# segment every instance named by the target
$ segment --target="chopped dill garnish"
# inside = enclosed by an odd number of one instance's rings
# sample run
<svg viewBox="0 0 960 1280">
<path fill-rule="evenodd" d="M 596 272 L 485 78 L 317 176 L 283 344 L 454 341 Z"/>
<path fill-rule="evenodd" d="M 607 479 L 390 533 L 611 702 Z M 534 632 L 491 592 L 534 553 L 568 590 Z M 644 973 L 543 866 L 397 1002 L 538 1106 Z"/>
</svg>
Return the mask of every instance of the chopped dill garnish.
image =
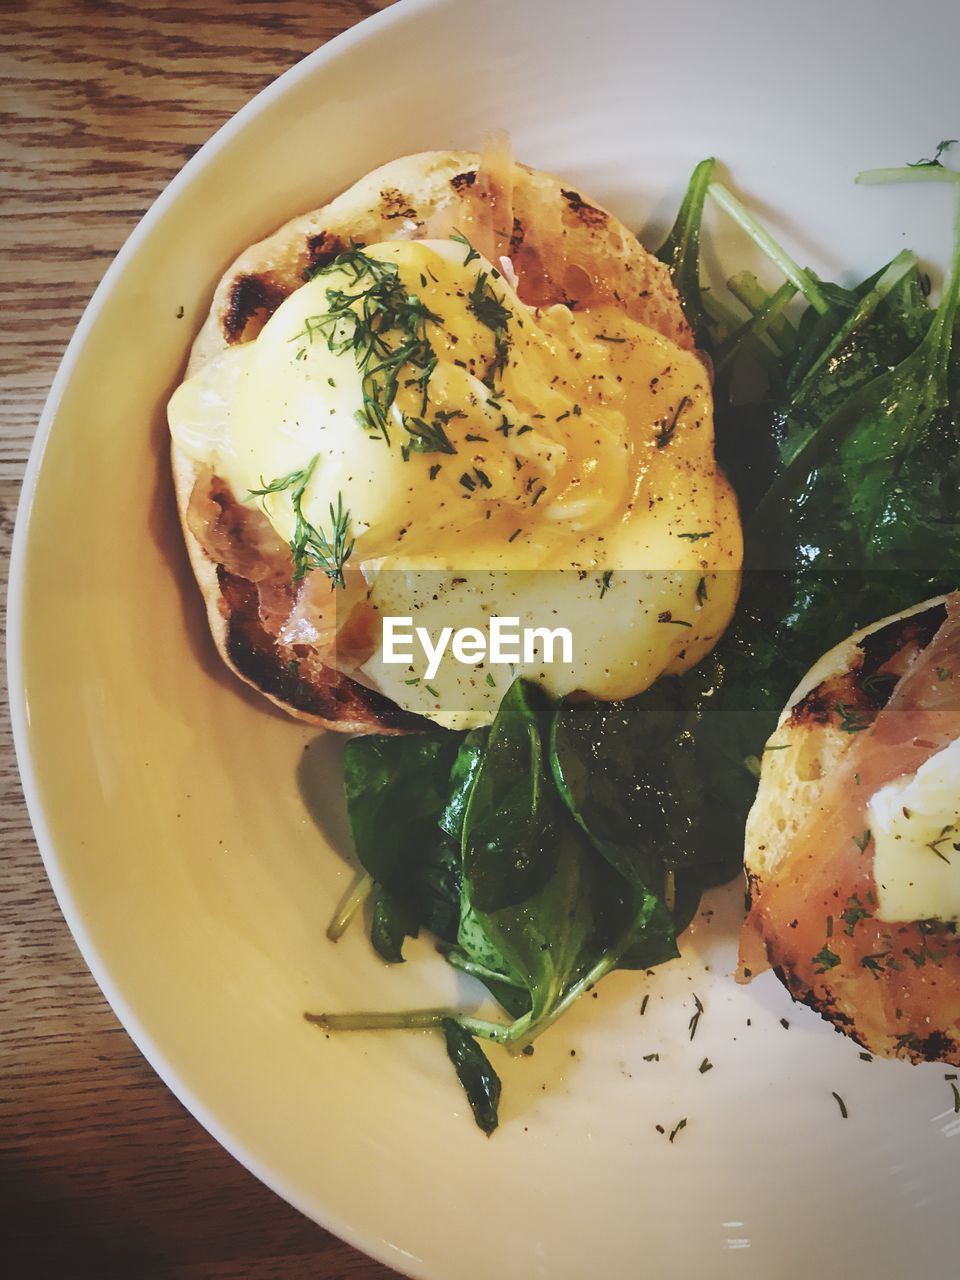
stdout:
<svg viewBox="0 0 960 1280">
<path fill-rule="evenodd" d="M 438 414 L 431 422 L 419 417 L 403 415 L 403 426 L 411 438 L 407 447 L 414 452 L 455 454 L 457 450 L 446 434 L 445 427 L 452 416 L 466 416 L 460 413 L 451 415 Z"/>
<path fill-rule="evenodd" d="M 936 147 L 934 156 L 930 158 L 924 158 L 914 162 L 907 162 L 907 168 L 944 168 L 940 158 L 944 152 L 951 148 L 959 140 L 955 139 L 946 139 L 939 142 Z"/>
<path fill-rule="evenodd" d="M 421 418 L 426 412 L 428 383 L 438 360 L 426 334 L 427 321 L 439 323 L 441 319 L 418 298 L 407 292 L 394 262 L 380 262 L 355 246 L 333 260 L 318 275 L 340 270 L 351 276 L 352 290 L 331 287 L 326 289 L 327 312 L 305 319 L 305 328 L 290 341 L 306 338 L 311 343 L 319 333 L 335 355 L 352 351 L 362 378 L 363 409 L 356 414 L 359 422 L 389 443 L 388 416 L 396 398 L 403 369 L 414 371 L 403 385 L 419 387 L 421 394 Z"/>
<path fill-rule="evenodd" d="M 864 718 L 864 712 L 848 703 L 838 702 L 834 708 L 840 720 L 839 728 L 843 731 L 851 734 L 860 732 L 868 728 L 871 722 L 868 718 Z"/>
<path fill-rule="evenodd" d="M 294 534 L 289 543 L 294 565 L 293 582 L 297 582 L 309 572 L 318 569 L 329 577 L 333 586 L 344 587 L 343 569 L 354 548 L 354 539 L 349 537 L 350 513 L 344 510 L 342 493 L 338 493 L 337 506 L 329 505 L 331 531 L 329 535 L 309 522 L 303 514 L 302 499 L 320 455 L 316 454 L 305 469 L 292 472 L 269 483 L 262 482 L 262 488 L 249 490 L 249 497 L 261 497 L 289 490 L 295 518 Z"/>
<path fill-rule="evenodd" d="M 955 824 L 949 824 L 942 828 L 937 838 L 928 842 L 925 846 L 931 850 L 939 859 L 950 865 L 950 860 L 945 854 L 941 852 L 940 846 L 945 843 L 951 843 L 950 836 L 956 833 L 956 829 Z M 953 848 L 957 849 L 957 844 L 954 842 Z"/>
<path fill-rule="evenodd" d="M 706 1056 L 702 1061 L 698 1069 L 700 1074 L 704 1074 L 713 1068 L 713 1065 Z"/>
<path fill-rule="evenodd" d="M 504 305 L 503 298 L 498 296 L 490 284 L 487 271 L 480 271 L 467 303 L 467 308 L 481 324 L 492 331 L 494 339 L 494 356 L 487 369 L 483 381 L 491 390 L 497 376 L 504 371 L 510 347 L 510 340 L 507 327 L 513 313 Z"/>
<path fill-rule="evenodd" d="M 684 396 L 679 403 L 671 419 L 660 424 L 655 441 L 657 449 L 661 449 L 667 446 L 673 438 L 682 411 L 690 401 L 689 396 Z"/>
<path fill-rule="evenodd" d="M 811 958 L 813 962 L 817 967 L 814 972 L 821 975 L 841 963 L 840 957 L 833 952 L 825 943 L 819 952 Z"/>
<path fill-rule="evenodd" d="M 687 1126 L 687 1117 L 680 1119 L 669 1135 L 669 1141 L 672 1145 L 677 1135 Z"/>
<path fill-rule="evenodd" d="M 832 1095 L 836 1101 L 840 1110 L 840 1113 L 843 1119 L 848 1119 L 848 1111 L 845 1103 L 842 1097 L 834 1091 L 832 1091 Z"/>
<path fill-rule="evenodd" d="M 856 924 L 869 915 L 856 893 L 848 899 L 848 904 L 839 918 L 845 922 L 845 934 L 852 937 Z"/>
<path fill-rule="evenodd" d="M 689 1038 L 692 1041 L 696 1033 L 700 1019 L 704 1011 L 704 1005 L 694 992 L 693 997 L 695 1007 L 695 1011 L 688 1022 Z"/>
<path fill-rule="evenodd" d="M 695 532 L 685 532 L 675 535 L 680 538 L 689 540 L 693 542 L 713 536 L 714 531 Z"/>
<path fill-rule="evenodd" d="M 469 265 L 471 261 L 478 260 L 481 256 L 464 234 L 456 230 L 449 235 L 449 239 L 464 246 L 467 250 L 467 254 L 463 261 L 464 266 Z"/>
<path fill-rule="evenodd" d="M 607 570 L 602 573 L 600 592 L 600 598 L 602 599 L 611 587 L 612 577 L 613 570 Z"/>
</svg>

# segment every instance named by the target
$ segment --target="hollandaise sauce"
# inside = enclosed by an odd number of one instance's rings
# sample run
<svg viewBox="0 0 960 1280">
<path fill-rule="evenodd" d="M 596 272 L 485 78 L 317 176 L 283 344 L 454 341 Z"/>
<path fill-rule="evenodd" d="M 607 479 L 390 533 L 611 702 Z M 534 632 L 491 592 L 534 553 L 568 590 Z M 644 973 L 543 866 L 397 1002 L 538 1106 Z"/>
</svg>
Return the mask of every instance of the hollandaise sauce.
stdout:
<svg viewBox="0 0 960 1280">
<path fill-rule="evenodd" d="M 710 378 L 699 358 L 624 313 L 612 298 L 586 309 L 526 306 L 505 276 L 459 236 L 446 240 L 399 240 L 348 251 L 286 298 L 254 341 L 230 348 L 182 384 L 171 400 L 168 417 L 177 449 L 227 483 L 237 499 L 257 502 L 292 550 L 296 577 L 322 572 L 337 595 L 337 618 L 348 619 L 352 607 L 408 616 L 427 628 L 481 626 L 491 615 L 511 615 L 533 624 L 573 620 L 576 642 L 571 663 L 531 662 L 516 668 L 557 695 L 578 691 L 607 700 L 639 693 L 663 672 L 680 672 L 706 653 L 729 621 L 736 601 L 742 544 L 735 498 L 715 462 Z M 382 648 L 374 647 L 363 665 L 363 677 L 406 708 L 457 728 L 490 721 L 514 671 L 504 673 L 446 660 L 427 687 L 419 670 L 383 663 Z"/>
</svg>

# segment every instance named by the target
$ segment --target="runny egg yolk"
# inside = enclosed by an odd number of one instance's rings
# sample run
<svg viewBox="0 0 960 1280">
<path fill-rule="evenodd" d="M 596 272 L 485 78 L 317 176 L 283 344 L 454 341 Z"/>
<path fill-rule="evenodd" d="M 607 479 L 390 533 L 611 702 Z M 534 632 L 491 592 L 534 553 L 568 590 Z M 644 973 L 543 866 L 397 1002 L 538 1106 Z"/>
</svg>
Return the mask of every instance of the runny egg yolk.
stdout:
<svg viewBox="0 0 960 1280">
<path fill-rule="evenodd" d="M 639 693 L 662 673 L 683 671 L 711 648 L 733 615 L 743 545 L 735 499 L 715 461 L 710 380 L 700 359 L 608 302 L 580 311 L 559 305 L 536 309 L 523 304 L 501 273 L 459 241 L 388 241 L 341 259 L 288 296 L 254 341 L 227 350 L 177 389 L 168 408 L 173 439 L 180 451 L 223 478 L 239 500 L 266 486 L 277 490 L 258 499 L 281 537 L 289 541 L 298 533 L 290 486 L 275 482 L 310 471 L 301 499 L 301 516 L 319 531 L 331 533 L 331 507 L 342 506 L 354 544 L 337 609 L 343 619 L 354 601 L 429 628 L 483 626 L 490 614 L 520 617 L 522 626 L 570 626 L 575 639 L 572 663 L 534 661 L 509 669 L 462 665 L 448 655 L 427 688 L 421 665 L 388 665 L 377 649 L 360 674 L 404 707 L 456 728 L 491 721 L 504 690 L 518 670 L 558 696 L 576 691 L 607 700 Z M 386 334 L 386 350 L 420 338 L 413 364 L 399 365 L 395 388 L 389 383 L 391 361 L 365 355 L 366 325 L 331 318 L 346 295 L 357 315 L 364 316 L 364 291 L 377 272 L 395 278 L 424 319 L 408 331 Z"/>
</svg>

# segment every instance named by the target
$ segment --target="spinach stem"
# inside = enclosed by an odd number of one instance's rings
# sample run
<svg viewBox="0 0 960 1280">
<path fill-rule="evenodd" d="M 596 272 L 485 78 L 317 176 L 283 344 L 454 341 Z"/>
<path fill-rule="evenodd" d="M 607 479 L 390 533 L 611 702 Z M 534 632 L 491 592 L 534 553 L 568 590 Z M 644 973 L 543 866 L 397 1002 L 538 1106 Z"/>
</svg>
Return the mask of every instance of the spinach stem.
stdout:
<svg viewBox="0 0 960 1280">
<path fill-rule="evenodd" d="M 714 369 L 717 374 L 721 373 L 747 343 L 759 337 L 769 329 L 773 339 L 773 322 L 780 317 L 783 308 L 797 292 L 796 286 L 788 280 L 772 295 L 759 304 L 751 317 L 723 342 L 718 347 L 714 355 Z M 730 281 L 730 287 L 735 296 L 740 297 Z M 740 298 L 749 309 L 750 304 Z"/>
<path fill-rule="evenodd" d="M 623 952 L 627 950 L 633 938 L 632 933 L 614 948 L 606 952 L 595 965 L 565 992 L 559 1001 L 535 1021 L 529 1013 L 516 1020 L 507 1031 L 506 1043 L 511 1053 L 519 1053 L 563 1014 L 586 991 L 590 989 L 615 968 Z"/>
<path fill-rule="evenodd" d="M 371 892 L 374 884 L 372 877 L 367 873 L 359 873 L 346 891 L 337 906 L 325 933 L 329 940 L 335 942 L 342 936 L 351 921 Z"/>
<path fill-rule="evenodd" d="M 797 292 L 796 286 L 787 281 L 772 296 L 764 290 L 754 273 L 743 270 L 727 279 L 727 289 L 750 313 L 753 321 L 760 321 L 781 354 L 786 355 L 796 349 L 797 335 L 795 328 L 781 313 L 783 307 Z M 726 341 L 731 341 L 735 334 Z"/>
<path fill-rule="evenodd" d="M 418 1029 L 439 1026 L 444 1018 L 458 1016 L 447 1009 L 423 1009 L 408 1011 L 367 1012 L 304 1014 L 305 1021 L 331 1031 L 400 1030 Z"/>
<path fill-rule="evenodd" d="M 791 281 L 819 314 L 828 314 L 830 305 L 820 291 L 811 274 L 799 266 L 794 260 L 770 235 L 731 192 L 719 182 L 713 181 L 708 188 L 709 193 L 720 206 L 750 237 L 754 242 L 778 267 L 787 279 Z"/>
<path fill-rule="evenodd" d="M 329 1031 L 357 1031 L 412 1030 L 440 1027 L 445 1020 L 453 1020 L 470 1034 L 502 1044 L 508 1041 L 510 1026 L 472 1017 L 447 1008 L 396 1011 L 304 1014 L 305 1021 Z"/>
<path fill-rule="evenodd" d="M 450 965 L 471 976 L 476 977 L 482 981 L 494 981 L 519 990 L 525 990 L 524 984 L 516 978 L 502 974 L 470 959 L 458 951 L 439 948 Z"/>
<path fill-rule="evenodd" d="M 960 171 L 954 170 L 941 166 L 924 166 L 918 167 L 902 166 L 900 167 L 878 168 L 862 171 L 856 175 L 855 182 L 861 185 L 873 185 L 906 182 L 945 182 L 960 183 Z"/>
</svg>

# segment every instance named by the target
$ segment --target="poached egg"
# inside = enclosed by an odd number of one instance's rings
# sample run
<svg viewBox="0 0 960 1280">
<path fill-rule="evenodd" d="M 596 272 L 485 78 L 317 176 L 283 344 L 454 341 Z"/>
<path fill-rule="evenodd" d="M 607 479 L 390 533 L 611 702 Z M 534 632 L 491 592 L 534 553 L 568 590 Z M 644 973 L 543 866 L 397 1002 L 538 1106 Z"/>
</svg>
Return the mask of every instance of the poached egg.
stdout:
<svg viewBox="0 0 960 1280">
<path fill-rule="evenodd" d="M 480 662 L 466 667 L 447 654 L 428 685 L 423 663 L 387 664 L 377 642 L 353 673 L 404 706 L 452 729 L 490 722 L 516 673 L 538 681 L 555 697 L 577 692 L 605 700 L 639 694 L 663 673 L 680 673 L 709 651 L 733 616 L 743 544 L 735 497 L 715 462 L 710 379 L 699 358 L 626 314 L 613 298 L 580 311 L 562 304 L 536 309 L 522 302 L 506 276 L 462 239 L 385 242 L 344 254 L 285 299 L 254 340 L 227 350 L 178 387 L 168 408 L 175 447 L 226 481 L 237 499 L 257 501 L 284 541 L 337 551 L 329 592 L 339 627 L 358 609 L 408 617 L 426 629 L 480 627 L 494 614 L 518 617 L 522 626 L 567 626 L 575 637 L 571 663 L 521 662 L 506 670 Z"/>
</svg>

